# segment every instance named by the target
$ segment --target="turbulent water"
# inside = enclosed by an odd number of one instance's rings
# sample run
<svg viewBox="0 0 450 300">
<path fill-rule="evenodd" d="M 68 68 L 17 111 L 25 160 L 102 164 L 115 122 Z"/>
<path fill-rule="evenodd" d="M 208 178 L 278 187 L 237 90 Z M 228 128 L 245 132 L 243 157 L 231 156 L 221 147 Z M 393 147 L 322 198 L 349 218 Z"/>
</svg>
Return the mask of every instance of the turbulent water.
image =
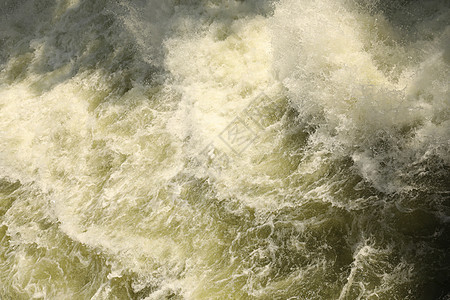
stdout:
<svg viewBox="0 0 450 300">
<path fill-rule="evenodd" d="M 450 299 L 450 2 L 446 0 L 417 1 L 359 0 L 166 0 L 0 0 L 0 299 Z"/>
</svg>

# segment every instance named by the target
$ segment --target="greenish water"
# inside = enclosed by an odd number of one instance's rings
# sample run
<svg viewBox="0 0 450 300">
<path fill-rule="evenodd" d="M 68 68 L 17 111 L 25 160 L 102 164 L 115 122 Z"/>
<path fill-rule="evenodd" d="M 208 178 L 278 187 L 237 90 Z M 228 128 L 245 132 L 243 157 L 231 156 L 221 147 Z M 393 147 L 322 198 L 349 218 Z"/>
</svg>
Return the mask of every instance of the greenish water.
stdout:
<svg viewBox="0 0 450 300">
<path fill-rule="evenodd" d="M 0 299 L 445 299 L 450 298 L 450 93 L 450 5 L 448 1 L 290 0 L 221 1 L 217 0 L 167 1 L 4 0 L 0 4 Z"/>
</svg>

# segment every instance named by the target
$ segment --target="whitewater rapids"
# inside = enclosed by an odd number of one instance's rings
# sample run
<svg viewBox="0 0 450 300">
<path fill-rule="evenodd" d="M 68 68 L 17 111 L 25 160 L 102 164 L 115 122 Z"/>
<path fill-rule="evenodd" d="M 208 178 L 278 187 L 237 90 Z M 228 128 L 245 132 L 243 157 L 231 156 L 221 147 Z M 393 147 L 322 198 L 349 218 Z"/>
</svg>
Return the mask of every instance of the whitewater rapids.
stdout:
<svg viewBox="0 0 450 300">
<path fill-rule="evenodd" d="M 0 9 L 0 299 L 427 299 L 449 299 L 450 287 L 450 1 L 441 0 L 420 1 L 350 0 L 136 0 L 132 1 L 82 0 L 1 0 Z"/>
</svg>

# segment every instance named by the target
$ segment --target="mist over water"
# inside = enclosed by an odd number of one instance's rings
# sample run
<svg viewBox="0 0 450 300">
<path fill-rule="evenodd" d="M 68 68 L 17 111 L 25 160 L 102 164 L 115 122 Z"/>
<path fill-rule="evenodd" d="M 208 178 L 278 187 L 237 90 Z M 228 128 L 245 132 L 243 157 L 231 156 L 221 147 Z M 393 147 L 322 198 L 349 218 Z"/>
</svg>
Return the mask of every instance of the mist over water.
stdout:
<svg viewBox="0 0 450 300">
<path fill-rule="evenodd" d="M 0 299 L 449 299 L 450 287 L 450 2 L 442 0 L 421 1 L 347 0 L 248 0 L 99 1 L 77 0 L 1 0 L 0 13 Z"/>
</svg>

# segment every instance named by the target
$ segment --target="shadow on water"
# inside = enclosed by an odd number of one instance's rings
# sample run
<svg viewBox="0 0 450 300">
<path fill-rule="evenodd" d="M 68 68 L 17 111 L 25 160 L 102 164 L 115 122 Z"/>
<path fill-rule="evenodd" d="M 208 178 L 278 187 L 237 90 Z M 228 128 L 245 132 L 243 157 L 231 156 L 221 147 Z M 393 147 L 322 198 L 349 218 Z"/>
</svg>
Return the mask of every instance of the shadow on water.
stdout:
<svg viewBox="0 0 450 300">
<path fill-rule="evenodd" d="M 70 6 L 68 1 L 47 0 L 38 2 L 25 0 L 21 1 L 6 1 L 0 8 L 1 21 L 0 25 L 3 29 L 0 35 L 0 65 L 6 68 L 6 81 L 10 83 L 22 80 L 30 74 L 42 75 L 39 84 L 41 92 L 46 91 L 82 72 L 93 70 L 102 71 L 105 75 L 114 74 L 112 78 L 116 80 L 117 93 L 122 94 L 133 87 L 133 82 L 144 83 L 160 83 L 166 75 L 164 68 L 164 39 L 172 34 L 170 27 L 184 18 L 190 18 L 200 27 L 213 21 L 226 24 L 236 19 L 251 15 L 266 14 L 272 9 L 269 1 L 261 0 L 241 2 L 231 1 L 172 1 L 167 4 L 152 0 L 146 1 L 119 2 L 79 0 Z"/>
</svg>

